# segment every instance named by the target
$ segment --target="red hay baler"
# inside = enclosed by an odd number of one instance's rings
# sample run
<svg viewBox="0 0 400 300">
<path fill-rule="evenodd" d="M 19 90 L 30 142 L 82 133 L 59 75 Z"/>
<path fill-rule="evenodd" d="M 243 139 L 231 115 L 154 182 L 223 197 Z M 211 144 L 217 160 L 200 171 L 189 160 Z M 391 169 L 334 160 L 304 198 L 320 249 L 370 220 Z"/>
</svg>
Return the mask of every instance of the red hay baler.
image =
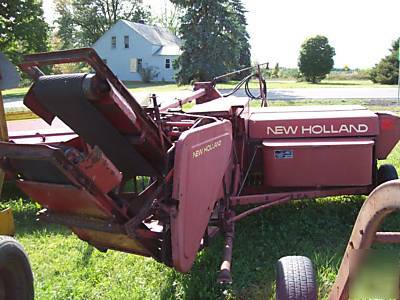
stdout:
<svg viewBox="0 0 400 300">
<path fill-rule="evenodd" d="M 93 48 L 27 55 L 19 67 L 35 81 L 24 98 L 25 105 L 43 119 L 20 122 L 9 122 L 10 142 L 0 142 L 1 167 L 19 188 L 43 207 L 38 217 L 43 221 L 67 226 L 81 239 L 101 250 L 113 249 L 151 257 L 183 273 L 190 270 L 198 252 L 220 231 L 225 237 L 224 255 L 219 282 L 231 282 L 230 270 L 235 223 L 245 217 L 272 206 L 294 200 L 340 195 L 369 194 L 379 183 L 395 178 L 392 166 L 377 167 L 377 161 L 386 158 L 400 138 L 400 118 L 389 112 L 374 113 L 360 106 L 264 107 L 258 108 L 250 107 L 248 97 L 223 96 L 212 82 L 197 83 L 191 96 L 158 104 L 156 95 L 152 96 L 153 105 L 142 107 L 93 50 Z M 94 74 L 45 75 L 38 66 L 85 61 L 94 70 Z M 191 100 L 198 104 L 186 111 L 181 106 Z M 240 213 L 235 214 L 236 206 L 254 205 Z"/>
</svg>

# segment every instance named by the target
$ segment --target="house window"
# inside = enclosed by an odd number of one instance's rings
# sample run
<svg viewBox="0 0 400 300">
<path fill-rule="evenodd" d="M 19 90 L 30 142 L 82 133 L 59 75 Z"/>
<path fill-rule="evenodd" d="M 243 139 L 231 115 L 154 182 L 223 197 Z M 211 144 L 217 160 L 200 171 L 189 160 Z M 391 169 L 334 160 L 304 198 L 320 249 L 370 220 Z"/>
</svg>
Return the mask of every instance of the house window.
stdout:
<svg viewBox="0 0 400 300">
<path fill-rule="evenodd" d="M 129 48 L 129 36 L 127 35 L 125 36 L 124 37 L 124 48 Z"/>
<path fill-rule="evenodd" d="M 139 73 L 142 69 L 142 60 L 143 59 L 139 58 L 137 60 L 137 67 Z"/>
<path fill-rule="evenodd" d="M 130 72 L 135 73 L 139 72 L 142 68 L 142 59 L 140 58 L 131 58 L 130 61 Z"/>
<path fill-rule="evenodd" d="M 111 48 L 115 49 L 116 47 L 117 39 L 116 41 L 116 36 L 112 36 L 111 39 Z"/>
<path fill-rule="evenodd" d="M 170 59 L 166 59 L 165 62 L 165 67 L 166 69 L 170 69 L 171 65 L 171 60 Z"/>
</svg>

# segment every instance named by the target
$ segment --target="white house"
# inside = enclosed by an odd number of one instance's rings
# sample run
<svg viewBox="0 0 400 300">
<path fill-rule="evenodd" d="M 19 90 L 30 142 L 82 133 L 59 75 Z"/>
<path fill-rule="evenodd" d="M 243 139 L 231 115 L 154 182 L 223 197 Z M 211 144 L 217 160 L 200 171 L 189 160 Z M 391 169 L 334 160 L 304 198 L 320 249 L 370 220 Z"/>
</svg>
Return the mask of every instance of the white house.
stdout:
<svg viewBox="0 0 400 300">
<path fill-rule="evenodd" d="M 181 53 L 180 47 L 181 43 L 180 39 L 166 29 L 155 26 L 152 26 L 140 23 L 135 23 L 123 20 L 120 20 L 115 24 L 96 41 L 92 46 L 113 72 L 117 75 L 120 80 L 127 81 L 142 81 L 139 70 L 144 67 L 153 67 L 158 74 L 154 81 L 175 81 L 174 77 L 175 73 L 173 66 L 173 62 Z"/>
</svg>

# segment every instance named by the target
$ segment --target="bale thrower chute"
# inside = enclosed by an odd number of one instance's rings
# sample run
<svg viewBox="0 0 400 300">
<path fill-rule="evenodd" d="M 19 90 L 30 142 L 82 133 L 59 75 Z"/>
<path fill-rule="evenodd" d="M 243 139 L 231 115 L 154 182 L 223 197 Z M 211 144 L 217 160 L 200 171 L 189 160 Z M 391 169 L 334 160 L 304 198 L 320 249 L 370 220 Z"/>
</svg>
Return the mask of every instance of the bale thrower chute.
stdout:
<svg viewBox="0 0 400 300">
<path fill-rule="evenodd" d="M 68 226 L 79 237 L 101 250 L 113 249 L 151 257 L 182 272 L 190 270 L 198 252 L 220 231 L 225 235 L 226 243 L 219 281 L 231 282 L 230 270 L 235 223 L 245 217 L 272 206 L 293 200 L 349 194 L 368 194 L 387 173 L 377 168 L 377 159 L 385 159 L 400 138 L 400 119 L 389 112 L 374 113 L 360 106 L 270 107 L 251 108 L 247 97 L 223 97 L 212 82 L 196 83 L 194 93 L 186 98 L 157 103 L 156 94 L 152 97 L 153 105 L 146 108 L 140 106 L 133 96 L 103 62 L 92 48 L 28 55 L 19 67 L 33 78 L 34 82 L 24 99 L 25 105 L 49 124 L 45 126 L 42 120 L 32 121 L 33 132 L 14 131 L 9 142 L 0 142 L 1 167 L 20 189 L 44 207 L 38 218 L 44 221 Z M 44 75 L 39 66 L 72 62 L 87 62 L 95 74 Z M 194 100 L 198 104 L 187 111 L 182 110 L 181 104 Z M 255 206 L 235 215 L 235 207 L 250 204 Z"/>
</svg>

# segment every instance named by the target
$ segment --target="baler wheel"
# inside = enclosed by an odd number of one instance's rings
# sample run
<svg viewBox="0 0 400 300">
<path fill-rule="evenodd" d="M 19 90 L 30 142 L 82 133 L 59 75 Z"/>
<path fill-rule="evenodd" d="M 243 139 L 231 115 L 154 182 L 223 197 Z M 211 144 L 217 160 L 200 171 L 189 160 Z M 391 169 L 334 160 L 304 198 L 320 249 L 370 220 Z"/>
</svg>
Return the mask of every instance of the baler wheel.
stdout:
<svg viewBox="0 0 400 300">
<path fill-rule="evenodd" d="M 317 285 L 316 278 L 312 262 L 309 258 L 302 256 L 286 256 L 278 260 L 277 265 L 276 292 L 276 300 L 317 300 Z"/>
<path fill-rule="evenodd" d="M 380 166 L 377 173 L 377 185 L 379 185 L 388 181 L 398 179 L 398 174 L 396 169 L 393 165 L 389 164 L 384 164 Z"/>
<path fill-rule="evenodd" d="M 34 299 L 33 276 L 28 258 L 21 244 L 11 237 L 5 236 L 0 236 L 0 299 L 8 300 L 14 299 L 29 300 Z"/>
</svg>

